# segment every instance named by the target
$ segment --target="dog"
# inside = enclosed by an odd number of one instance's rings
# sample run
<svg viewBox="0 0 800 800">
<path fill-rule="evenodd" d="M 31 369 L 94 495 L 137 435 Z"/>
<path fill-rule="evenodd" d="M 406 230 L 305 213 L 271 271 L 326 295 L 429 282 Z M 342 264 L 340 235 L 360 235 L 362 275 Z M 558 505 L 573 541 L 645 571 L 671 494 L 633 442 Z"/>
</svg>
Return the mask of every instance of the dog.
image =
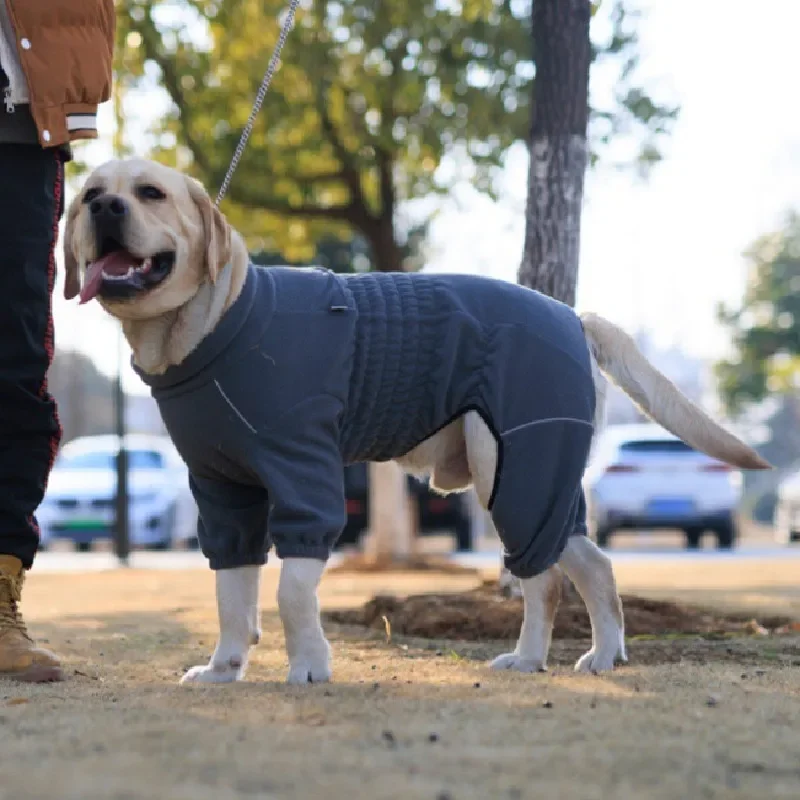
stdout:
<svg viewBox="0 0 800 800">
<path fill-rule="evenodd" d="M 190 482 L 200 510 L 199 538 L 216 574 L 220 633 L 210 663 L 190 668 L 182 682 L 229 682 L 243 679 L 251 647 L 259 641 L 258 578 L 272 539 L 283 562 L 277 596 L 289 660 L 288 683 L 324 682 L 331 678 L 331 649 L 322 629 L 316 592 L 329 551 L 345 520 L 341 470 L 348 461 L 395 459 L 407 472 L 430 475 L 433 488 L 445 494 L 473 487 L 483 507 L 491 511 L 505 548 L 506 564 L 522 583 L 525 618 L 515 650 L 493 660 L 493 669 L 544 672 L 564 573 L 576 587 L 591 615 L 592 647 L 575 664 L 577 671 L 605 671 L 626 660 L 623 612 L 609 558 L 585 535 L 585 505 L 580 483 L 593 437 L 602 422 L 608 376 L 650 417 L 695 448 L 738 468 L 767 469 L 770 464 L 694 405 L 643 357 L 627 334 L 596 314 L 577 315 L 565 306 L 526 288 L 474 276 L 383 275 L 339 276 L 320 269 L 261 269 L 250 266 L 246 246 L 197 181 L 162 165 L 137 159 L 108 162 L 94 171 L 68 209 L 65 236 L 65 297 L 97 298 L 107 312 L 119 319 L 133 353 L 134 367 L 153 390 L 169 432 L 190 468 Z"/>
</svg>

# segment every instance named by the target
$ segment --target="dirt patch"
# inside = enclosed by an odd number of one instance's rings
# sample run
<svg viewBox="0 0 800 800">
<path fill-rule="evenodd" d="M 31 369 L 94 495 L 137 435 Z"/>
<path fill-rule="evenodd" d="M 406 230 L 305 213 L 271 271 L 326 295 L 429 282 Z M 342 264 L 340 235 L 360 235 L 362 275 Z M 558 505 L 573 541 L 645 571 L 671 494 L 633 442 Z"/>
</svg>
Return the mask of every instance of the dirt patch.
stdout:
<svg viewBox="0 0 800 800">
<path fill-rule="evenodd" d="M 492 672 L 487 665 L 507 644 L 406 638 L 387 644 L 382 630 L 329 625 L 327 629 L 334 653 L 334 683 L 287 687 L 285 641 L 275 603 L 278 569 L 266 568 L 261 582 L 263 640 L 253 652 L 246 682 L 233 686 L 178 686 L 185 668 L 207 661 L 218 634 L 212 572 L 131 569 L 82 574 L 31 574 L 23 605 L 35 638 L 61 655 L 71 678 L 66 683 L 37 686 L 0 682 L 0 800 L 58 797 L 67 800 L 225 800 L 339 798 L 382 800 L 526 800 L 538 797 L 631 800 L 799 798 L 800 636 L 634 639 L 630 665 L 600 676 L 573 673 L 572 664 L 586 649 L 586 641 L 556 641 L 549 675 Z M 346 575 L 327 575 L 319 588 L 322 607 L 359 607 L 379 592 L 403 596 L 471 590 L 478 581 L 468 576 L 400 573 Z M 730 562 L 712 571 L 720 591 L 740 592 L 749 579 L 795 600 L 797 563 L 776 559 L 759 577 L 750 563 Z M 685 588 L 670 599 L 694 603 L 687 565 L 670 571 L 659 564 L 665 586 L 680 579 Z M 627 591 L 640 592 L 650 566 L 636 569 L 637 586 L 621 581 Z M 707 588 L 709 569 L 704 563 L 697 582 Z"/>
<path fill-rule="evenodd" d="M 473 590 L 456 594 L 422 594 L 405 597 L 377 595 L 359 608 L 329 612 L 326 617 L 333 622 L 384 630 L 388 621 L 392 633 L 422 638 L 475 641 L 516 639 L 524 616 L 521 598 L 504 598 L 498 594 L 496 581 L 487 581 Z M 730 614 L 673 602 L 622 595 L 626 632 L 629 637 L 697 634 L 707 636 L 734 634 L 763 634 L 778 630 L 789 632 L 793 622 L 787 617 L 769 617 L 758 621 L 746 615 Z M 591 637 L 591 628 L 585 606 L 575 592 L 570 592 L 561 600 L 554 627 L 554 639 L 583 639 Z"/>
<path fill-rule="evenodd" d="M 345 556 L 339 564 L 328 568 L 327 574 L 395 573 L 419 572 L 424 573 L 439 573 L 447 575 L 479 575 L 478 571 L 473 568 L 460 565 L 452 562 L 449 558 L 436 554 L 413 554 L 407 558 L 373 558 L 360 553 L 353 553 Z"/>
</svg>

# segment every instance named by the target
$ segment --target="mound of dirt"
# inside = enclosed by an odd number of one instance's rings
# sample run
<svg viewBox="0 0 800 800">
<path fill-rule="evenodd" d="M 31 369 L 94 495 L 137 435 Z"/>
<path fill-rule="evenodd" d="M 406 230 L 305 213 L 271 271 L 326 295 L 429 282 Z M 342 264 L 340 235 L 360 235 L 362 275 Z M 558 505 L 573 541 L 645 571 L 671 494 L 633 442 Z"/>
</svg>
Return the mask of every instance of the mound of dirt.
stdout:
<svg viewBox="0 0 800 800">
<path fill-rule="evenodd" d="M 473 568 L 464 566 L 454 563 L 446 557 L 434 554 L 414 554 L 404 559 L 393 558 L 383 559 L 375 559 L 360 553 L 354 553 L 346 555 L 340 563 L 327 569 L 327 573 L 335 573 L 424 572 L 434 572 L 457 575 L 477 575 L 478 571 Z"/>
<path fill-rule="evenodd" d="M 332 622 L 386 630 L 385 616 L 393 633 L 416 637 L 465 641 L 508 640 L 518 637 L 523 615 L 523 607 L 521 598 L 508 599 L 499 595 L 496 582 L 488 581 L 471 591 L 455 594 L 429 594 L 400 597 L 381 595 L 374 597 L 361 608 L 328 612 L 326 616 Z M 765 619 L 760 623 L 743 615 L 728 615 L 715 611 L 633 596 L 622 596 L 627 636 L 683 634 L 715 635 L 732 634 L 763 634 L 792 623 L 784 618 Z M 554 638 L 582 639 L 591 637 L 591 630 L 585 606 L 575 592 L 568 592 L 562 600 L 554 625 Z"/>
</svg>

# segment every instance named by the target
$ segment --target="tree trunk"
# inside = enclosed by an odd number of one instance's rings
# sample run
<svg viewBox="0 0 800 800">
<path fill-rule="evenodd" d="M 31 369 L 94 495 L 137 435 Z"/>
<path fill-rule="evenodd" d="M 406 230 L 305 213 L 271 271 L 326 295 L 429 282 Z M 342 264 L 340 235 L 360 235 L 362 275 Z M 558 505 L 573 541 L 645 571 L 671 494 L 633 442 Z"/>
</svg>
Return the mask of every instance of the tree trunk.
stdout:
<svg viewBox="0 0 800 800">
<path fill-rule="evenodd" d="M 591 14 L 590 0 L 534 0 L 532 20 L 536 69 L 530 149 L 530 164 L 524 251 L 518 277 L 520 283 L 543 292 L 574 306 L 579 256 L 580 222 L 587 151 L 588 86 L 591 51 L 589 29 Z"/>
<path fill-rule="evenodd" d="M 364 539 L 363 552 L 367 559 L 376 565 L 385 565 L 392 562 L 408 561 L 414 552 L 414 532 L 411 509 L 411 503 L 405 474 L 395 462 L 374 462 L 369 465 L 369 535 Z"/>
<path fill-rule="evenodd" d="M 536 70 L 530 148 L 530 162 L 524 252 L 518 275 L 519 283 L 547 294 L 571 306 L 575 303 L 579 259 L 580 227 L 585 172 L 588 158 L 587 134 L 589 70 L 591 61 L 590 27 L 591 0 L 533 0 L 532 26 Z M 519 595 L 521 587 L 505 568 L 501 566 L 500 587 L 505 594 Z"/>
</svg>

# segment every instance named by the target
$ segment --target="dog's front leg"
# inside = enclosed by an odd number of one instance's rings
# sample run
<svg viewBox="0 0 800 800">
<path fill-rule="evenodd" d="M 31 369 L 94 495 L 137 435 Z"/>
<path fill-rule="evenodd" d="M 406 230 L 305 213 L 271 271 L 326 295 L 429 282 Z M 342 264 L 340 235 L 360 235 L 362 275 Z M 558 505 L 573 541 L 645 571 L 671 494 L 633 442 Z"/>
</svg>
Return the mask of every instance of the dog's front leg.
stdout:
<svg viewBox="0 0 800 800">
<path fill-rule="evenodd" d="M 325 682 L 331 679 L 331 657 L 330 646 L 324 635 L 321 624 L 318 599 L 316 591 L 326 563 L 317 559 L 297 558 L 286 558 L 283 562 L 278 590 L 279 613 L 283 624 L 289 661 L 288 684 L 303 684 L 311 682 Z"/>
<path fill-rule="evenodd" d="M 218 570 L 216 574 L 216 589 L 220 632 L 217 646 L 208 664 L 193 667 L 186 672 L 180 682 L 224 683 L 242 680 L 245 674 L 250 647 L 258 643 L 260 634 L 258 598 L 259 594 L 260 566 L 247 566 L 238 568 Z"/>
</svg>

